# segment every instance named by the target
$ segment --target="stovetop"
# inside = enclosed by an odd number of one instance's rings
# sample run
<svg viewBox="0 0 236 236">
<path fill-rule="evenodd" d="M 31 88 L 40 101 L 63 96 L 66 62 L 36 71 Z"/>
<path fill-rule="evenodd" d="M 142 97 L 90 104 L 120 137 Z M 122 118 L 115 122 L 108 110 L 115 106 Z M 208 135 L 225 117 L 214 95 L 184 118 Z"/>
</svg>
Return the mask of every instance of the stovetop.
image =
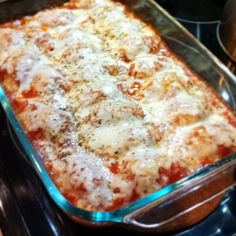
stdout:
<svg viewBox="0 0 236 236">
<path fill-rule="evenodd" d="M 0 204 L 0 226 L 5 236 L 70 236 L 79 235 L 108 234 L 114 233 L 125 234 L 126 230 L 117 226 L 101 229 L 93 229 L 82 226 L 75 223 L 66 216 L 55 204 L 50 198 L 30 164 L 25 160 L 24 155 L 14 143 L 14 135 L 0 105 Z M 217 56 L 236 74 L 236 64 L 230 61 L 219 45 L 216 32 L 222 10 L 225 0 L 200 0 L 196 1 L 182 0 L 158 0 L 158 2 L 172 14 L 209 49 Z M 236 199 L 236 189 L 229 192 L 222 203 L 210 216 L 200 223 L 186 230 L 172 234 L 176 236 L 188 236 L 192 235 L 211 236 L 227 236 L 236 235 L 236 205 L 234 199 Z M 130 236 L 138 233 L 129 232 Z M 207 8 L 212 11 L 206 11 Z"/>
</svg>

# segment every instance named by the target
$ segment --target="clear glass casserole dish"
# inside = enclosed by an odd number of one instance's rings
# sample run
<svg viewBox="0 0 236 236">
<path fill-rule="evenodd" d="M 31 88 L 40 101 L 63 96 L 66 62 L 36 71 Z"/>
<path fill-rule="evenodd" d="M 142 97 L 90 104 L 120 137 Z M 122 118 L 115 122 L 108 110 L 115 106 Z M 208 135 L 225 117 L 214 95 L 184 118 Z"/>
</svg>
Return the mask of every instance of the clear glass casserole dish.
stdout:
<svg viewBox="0 0 236 236">
<path fill-rule="evenodd" d="M 49 194 L 55 202 L 65 213 L 78 222 L 95 225 L 102 225 L 112 223 L 123 223 L 123 225 L 138 230 L 160 232 L 164 232 L 176 230 L 189 226 L 199 221 L 205 217 L 218 205 L 224 194 L 228 189 L 235 185 L 236 181 L 236 156 L 232 155 L 188 177 L 151 194 L 146 197 L 118 210 L 110 212 L 90 212 L 77 208 L 67 201 L 54 184 L 41 161 L 35 152 L 19 124 L 5 94 L 4 90 L 0 86 L 0 100 L 13 127 L 19 139 L 34 167 L 45 186 Z M 207 82 L 235 112 L 235 103 L 236 79 L 220 61 L 216 58 L 177 22 L 157 4 L 151 0 L 130 0 L 122 2 L 129 7 L 143 20 L 156 27 L 169 47 L 178 55 L 198 74 L 207 81 Z M 0 7 L 0 21 L 6 21 L 24 15 L 26 15 L 52 5 L 55 1 L 39 1 L 35 2 L 27 1 L 18 1 L 14 2 L 4 2 Z M 63 1 L 56 1 L 59 4 Z"/>
</svg>

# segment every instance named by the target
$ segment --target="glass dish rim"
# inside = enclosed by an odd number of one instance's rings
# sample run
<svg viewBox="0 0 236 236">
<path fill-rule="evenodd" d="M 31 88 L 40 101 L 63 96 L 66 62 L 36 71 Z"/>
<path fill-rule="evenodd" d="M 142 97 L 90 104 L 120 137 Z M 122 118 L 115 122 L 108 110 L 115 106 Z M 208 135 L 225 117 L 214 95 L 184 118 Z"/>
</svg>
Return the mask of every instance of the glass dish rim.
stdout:
<svg viewBox="0 0 236 236">
<path fill-rule="evenodd" d="M 187 177 L 167 186 L 160 189 L 126 206 L 114 211 L 104 212 L 99 211 L 93 212 L 81 209 L 70 203 L 63 195 L 56 186 L 52 180 L 39 157 L 33 148 L 17 119 L 11 107 L 5 92 L 0 84 L 0 101 L 11 124 L 18 138 L 33 166 L 39 176 L 50 196 L 59 207 L 67 214 L 97 223 L 110 222 L 122 222 L 125 216 L 137 211 L 158 200 L 169 195 L 187 184 L 199 177 L 202 177 L 215 171 L 225 167 L 236 161 L 236 153 L 233 154 L 188 176 Z M 157 3 L 153 0 L 147 0 L 160 12 L 192 39 L 212 60 L 214 63 L 232 79 L 236 82 L 236 78 L 222 62 L 215 56 L 203 45 L 187 30 Z"/>
</svg>

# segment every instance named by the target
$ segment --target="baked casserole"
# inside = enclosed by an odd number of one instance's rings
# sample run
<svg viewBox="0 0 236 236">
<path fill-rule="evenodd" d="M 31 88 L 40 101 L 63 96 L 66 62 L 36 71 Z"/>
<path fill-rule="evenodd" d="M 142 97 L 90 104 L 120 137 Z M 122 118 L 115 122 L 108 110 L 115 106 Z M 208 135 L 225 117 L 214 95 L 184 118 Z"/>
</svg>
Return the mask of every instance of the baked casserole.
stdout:
<svg viewBox="0 0 236 236">
<path fill-rule="evenodd" d="M 128 8 L 117 2 L 108 0 L 73 0 L 61 6 L 42 11 L 33 16 L 29 16 L 0 25 L 0 80 L 19 121 L 56 185 L 67 199 L 77 207 L 91 211 L 109 211 L 117 209 L 139 199 L 235 152 L 236 148 L 236 119 L 234 113 L 229 109 L 209 86 L 169 49 L 157 31 L 134 15 Z"/>
</svg>

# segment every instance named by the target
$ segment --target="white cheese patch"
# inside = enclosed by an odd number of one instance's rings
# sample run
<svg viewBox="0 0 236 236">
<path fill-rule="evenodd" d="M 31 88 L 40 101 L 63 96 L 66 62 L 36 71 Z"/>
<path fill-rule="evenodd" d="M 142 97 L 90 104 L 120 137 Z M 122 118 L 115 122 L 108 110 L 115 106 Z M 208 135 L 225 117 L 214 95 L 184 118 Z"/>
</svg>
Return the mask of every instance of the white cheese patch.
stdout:
<svg viewBox="0 0 236 236">
<path fill-rule="evenodd" d="M 105 205 L 109 203 L 112 199 L 112 192 L 109 187 L 109 183 L 111 178 L 110 172 L 104 166 L 100 158 L 91 154 L 87 153 L 82 149 L 76 155 L 66 158 L 67 166 L 67 171 L 70 178 L 71 184 L 76 187 L 80 187 L 82 183 L 88 192 L 88 200 L 96 206 L 99 206 L 100 204 Z"/>
<path fill-rule="evenodd" d="M 236 141 L 236 137 L 235 128 L 229 125 L 228 121 L 223 116 L 218 114 L 214 114 L 213 116 L 212 114 L 204 124 L 208 132 L 213 136 L 216 143 L 219 144 L 224 144 L 224 145 L 229 147 Z"/>
<path fill-rule="evenodd" d="M 148 133 L 146 128 L 142 126 L 142 123 L 138 120 L 121 120 L 116 123 L 108 124 L 95 128 L 93 128 L 89 125 L 85 125 L 80 129 L 81 133 L 85 136 L 88 141 L 88 144 L 91 149 L 96 150 L 100 153 L 113 155 L 117 153 L 123 153 L 127 151 L 131 147 L 140 143 L 146 143 L 150 142 Z"/>
<path fill-rule="evenodd" d="M 6 59 L 6 58 L 15 53 L 20 49 L 26 45 L 26 42 L 24 36 L 24 32 L 20 31 L 21 30 L 16 30 L 8 28 L 4 28 L 0 29 L 0 39 L 1 37 L 0 44 L 0 66 L 2 66 L 2 65 Z"/>
<path fill-rule="evenodd" d="M 191 115 L 193 116 L 200 115 L 203 113 L 202 106 L 202 101 L 198 100 L 185 92 L 180 92 L 175 96 L 164 100 L 158 101 L 154 98 L 150 98 L 144 102 L 143 101 L 142 105 L 145 115 L 145 120 L 153 122 L 157 124 L 166 124 L 171 121 L 171 119 L 178 115 L 185 114 Z"/>
<path fill-rule="evenodd" d="M 73 13 L 71 10 L 70 12 L 66 10 L 62 9 L 54 9 L 53 13 L 52 15 L 50 11 L 44 11 L 40 12 L 35 16 L 37 19 L 41 24 L 41 25 L 45 25 L 51 27 L 55 27 L 61 25 L 63 25 L 71 23 L 74 17 L 73 18 Z"/>
</svg>

